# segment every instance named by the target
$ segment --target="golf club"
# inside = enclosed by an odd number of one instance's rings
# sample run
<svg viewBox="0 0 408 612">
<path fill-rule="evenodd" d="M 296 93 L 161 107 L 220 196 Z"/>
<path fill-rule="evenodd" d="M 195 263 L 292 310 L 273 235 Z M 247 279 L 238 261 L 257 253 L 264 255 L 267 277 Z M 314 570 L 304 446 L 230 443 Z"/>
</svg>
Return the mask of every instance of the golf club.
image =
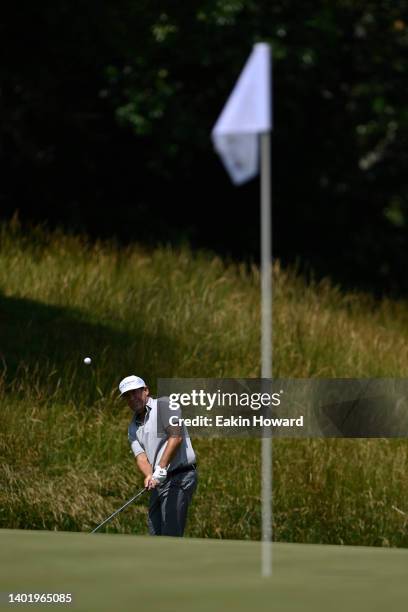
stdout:
<svg viewBox="0 0 408 612">
<path fill-rule="evenodd" d="M 140 490 L 137 494 L 125 503 L 121 508 L 116 511 L 106 519 L 91 532 L 89 533 L 93 534 L 117 515 L 121 512 L 129 505 L 135 500 L 143 494 L 143 493 L 148 489 L 144 487 L 144 488 Z"/>
</svg>

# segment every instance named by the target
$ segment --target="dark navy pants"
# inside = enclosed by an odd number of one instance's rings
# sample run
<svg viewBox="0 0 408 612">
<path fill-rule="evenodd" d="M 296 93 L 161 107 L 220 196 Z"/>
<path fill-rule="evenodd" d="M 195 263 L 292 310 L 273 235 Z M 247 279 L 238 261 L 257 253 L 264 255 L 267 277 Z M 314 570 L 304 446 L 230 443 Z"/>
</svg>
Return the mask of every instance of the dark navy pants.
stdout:
<svg viewBox="0 0 408 612">
<path fill-rule="evenodd" d="M 170 476 L 164 484 L 152 490 L 150 500 L 148 521 L 149 533 L 152 535 L 175 536 L 179 537 L 183 536 L 187 518 L 188 508 L 197 485 L 197 470 L 191 470 Z"/>
</svg>

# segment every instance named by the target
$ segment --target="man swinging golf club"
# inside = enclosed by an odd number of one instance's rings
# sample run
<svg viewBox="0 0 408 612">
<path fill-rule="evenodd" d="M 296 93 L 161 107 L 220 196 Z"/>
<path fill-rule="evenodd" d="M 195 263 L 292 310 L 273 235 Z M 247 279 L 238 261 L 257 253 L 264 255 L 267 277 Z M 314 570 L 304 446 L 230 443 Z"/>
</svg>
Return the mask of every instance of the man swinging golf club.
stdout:
<svg viewBox="0 0 408 612">
<path fill-rule="evenodd" d="M 187 517 L 187 511 L 197 484 L 196 457 L 186 427 L 178 420 L 182 417 L 180 409 L 170 410 L 167 398 L 153 399 L 144 380 L 137 376 L 132 375 L 123 379 L 118 386 L 121 396 L 125 398 L 133 414 L 128 430 L 128 439 L 136 459 L 137 466 L 144 476 L 144 485 L 151 493 L 148 520 L 149 533 L 152 535 L 183 536 Z"/>
</svg>

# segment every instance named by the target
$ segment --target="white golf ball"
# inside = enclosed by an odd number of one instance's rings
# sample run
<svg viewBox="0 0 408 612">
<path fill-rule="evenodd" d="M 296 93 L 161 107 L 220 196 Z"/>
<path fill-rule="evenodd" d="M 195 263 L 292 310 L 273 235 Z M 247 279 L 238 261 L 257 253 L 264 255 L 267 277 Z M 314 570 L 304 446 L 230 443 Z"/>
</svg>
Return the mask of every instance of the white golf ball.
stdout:
<svg viewBox="0 0 408 612">
<path fill-rule="evenodd" d="M 92 361 L 90 357 L 85 357 L 87 358 L 83 358 L 85 359 L 83 360 L 86 365 L 90 365 Z"/>
</svg>

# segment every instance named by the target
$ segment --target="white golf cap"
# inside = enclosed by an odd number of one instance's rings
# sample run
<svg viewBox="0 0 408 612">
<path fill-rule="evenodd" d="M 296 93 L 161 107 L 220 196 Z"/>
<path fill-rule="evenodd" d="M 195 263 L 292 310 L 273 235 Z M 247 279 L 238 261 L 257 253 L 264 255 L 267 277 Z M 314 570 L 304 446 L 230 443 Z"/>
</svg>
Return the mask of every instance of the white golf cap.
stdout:
<svg viewBox="0 0 408 612">
<path fill-rule="evenodd" d="M 120 382 L 119 387 L 120 394 L 122 395 L 128 391 L 138 389 L 146 386 L 146 385 L 143 379 L 139 377 L 134 375 L 129 375 L 131 376 L 126 377 Z"/>
</svg>

